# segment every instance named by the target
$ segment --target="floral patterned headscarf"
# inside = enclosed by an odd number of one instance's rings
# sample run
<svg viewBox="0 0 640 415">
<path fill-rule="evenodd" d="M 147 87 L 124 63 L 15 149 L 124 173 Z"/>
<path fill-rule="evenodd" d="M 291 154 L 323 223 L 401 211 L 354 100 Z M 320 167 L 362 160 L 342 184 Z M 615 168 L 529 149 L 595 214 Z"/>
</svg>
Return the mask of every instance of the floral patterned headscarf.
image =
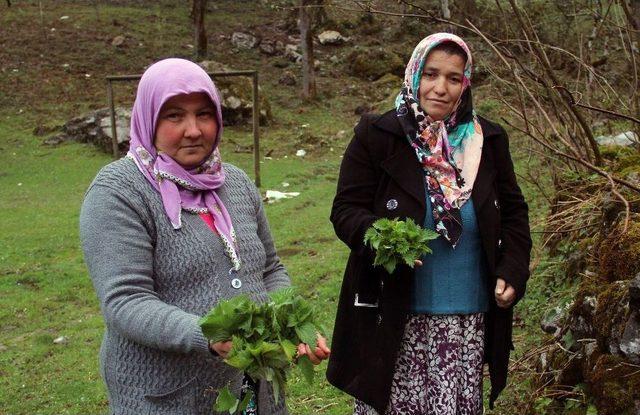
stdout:
<svg viewBox="0 0 640 415">
<path fill-rule="evenodd" d="M 472 58 L 468 47 L 460 37 L 447 33 L 437 33 L 424 38 L 416 47 L 406 68 L 403 86 L 396 100 L 396 113 L 406 136 L 424 170 L 428 193 L 431 203 L 435 229 L 442 236 L 455 248 L 462 233 L 461 207 L 470 197 L 479 167 L 483 142 L 483 134 L 472 105 L 470 82 L 472 65 Z M 464 50 L 467 56 L 463 77 L 463 86 L 461 94 L 451 113 L 443 120 L 435 121 L 420 107 L 419 88 L 425 62 L 431 50 L 444 42 L 453 42 Z"/>
<path fill-rule="evenodd" d="M 160 193 L 166 214 L 174 229 L 180 229 L 182 225 L 182 210 L 197 213 L 210 213 L 213 217 L 216 230 L 235 269 L 240 269 L 240 260 L 237 254 L 236 235 L 228 212 L 215 190 L 224 184 L 225 176 L 218 148 L 223 127 L 219 94 L 213 82 L 207 73 L 195 63 L 183 59 L 169 58 L 155 63 L 146 70 L 139 83 L 131 117 L 130 146 L 127 156 L 133 159 L 139 169 L 156 191 Z M 156 151 L 154 140 L 159 114 L 163 104 L 176 95 L 188 94 L 202 91 L 208 96 L 215 108 L 218 130 L 212 153 L 196 168 L 186 169 L 165 153 Z"/>
</svg>

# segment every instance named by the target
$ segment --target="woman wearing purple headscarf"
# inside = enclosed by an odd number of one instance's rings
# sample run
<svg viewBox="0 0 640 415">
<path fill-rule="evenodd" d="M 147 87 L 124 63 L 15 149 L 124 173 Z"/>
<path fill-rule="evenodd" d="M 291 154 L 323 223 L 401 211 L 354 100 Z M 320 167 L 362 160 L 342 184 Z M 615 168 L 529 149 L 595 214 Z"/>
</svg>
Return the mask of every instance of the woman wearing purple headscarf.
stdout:
<svg viewBox="0 0 640 415">
<path fill-rule="evenodd" d="M 107 387 L 110 412 L 116 414 L 211 414 L 217 390 L 229 384 L 236 396 L 248 388 L 258 393 L 246 413 L 255 413 L 256 405 L 261 415 L 286 413 L 284 401 L 274 402 L 270 389 L 257 384 L 222 361 L 230 349 L 231 342 L 208 343 L 197 321 L 222 299 L 245 293 L 257 301 L 266 301 L 267 292 L 290 285 L 289 278 L 276 253 L 259 193 L 245 173 L 230 164 L 222 163 L 218 147 L 223 128 L 219 95 L 210 77 L 197 64 L 181 59 L 165 59 L 149 67 L 140 81 L 132 113 L 130 149 L 126 157 L 110 164 L 101 170 L 87 191 L 80 216 L 81 239 L 87 265 L 101 305 L 106 327 L 100 354 L 101 373 Z M 302 344 L 298 349 L 316 363 L 330 353 L 321 340 L 314 351 Z"/>
<path fill-rule="evenodd" d="M 416 47 L 406 68 L 404 81 L 396 100 L 395 108 L 381 115 L 365 115 L 355 129 L 355 135 L 344 155 L 331 217 L 336 233 L 351 249 L 340 297 L 327 376 L 330 382 L 356 398 L 355 415 L 477 415 L 482 413 L 483 364 L 488 363 L 491 381 L 490 406 L 505 386 L 511 341 L 513 307 L 525 293 L 531 244 L 527 205 L 517 184 L 505 131 L 498 125 L 476 115 L 472 105 L 471 86 L 472 56 L 462 38 L 448 33 L 437 33 L 422 40 Z M 416 259 L 415 267 L 400 266 L 391 274 L 373 264 L 375 254 L 362 242 L 366 230 L 379 218 L 410 218 L 441 235 L 429 244 L 434 253 Z"/>
</svg>

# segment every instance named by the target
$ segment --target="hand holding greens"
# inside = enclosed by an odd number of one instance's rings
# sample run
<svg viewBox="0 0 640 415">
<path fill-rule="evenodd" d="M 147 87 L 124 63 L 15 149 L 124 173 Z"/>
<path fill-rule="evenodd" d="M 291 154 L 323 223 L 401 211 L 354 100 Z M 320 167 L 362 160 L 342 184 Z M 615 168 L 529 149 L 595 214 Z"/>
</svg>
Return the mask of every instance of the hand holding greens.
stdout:
<svg viewBox="0 0 640 415">
<path fill-rule="evenodd" d="M 435 239 L 440 235 L 434 231 L 422 228 L 418 225 L 410 218 L 405 221 L 384 218 L 375 221 L 371 227 L 367 230 L 364 236 L 364 243 L 372 247 L 377 252 L 373 264 L 383 266 L 389 274 L 393 273 L 398 263 L 403 263 L 413 268 L 415 260 L 424 255 L 432 252 L 428 245 L 428 241 Z"/>
<path fill-rule="evenodd" d="M 275 401 L 277 401 L 286 383 L 286 377 L 294 362 L 301 371 L 308 383 L 312 383 L 314 374 L 313 364 L 306 355 L 302 356 L 295 360 L 298 343 L 305 343 L 315 348 L 319 328 L 314 321 L 312 307 L 290 287 L 270 293 L 270 301 L 258 305 L 245 296 L 239 296 L 221 302 L 206 315 L 200 319 L 199 323 L 205 336 L 212 342 L 232 340 L 233 346 L 224 362 L 246 373 L 253 379 L 264 379 L 272 383 Z M 219 392 L 215 407 L 216 411 L 233 413 L 244 410 L 248 402 L 246 396 L 241 403 L 226 387 Z"/>
</svg>

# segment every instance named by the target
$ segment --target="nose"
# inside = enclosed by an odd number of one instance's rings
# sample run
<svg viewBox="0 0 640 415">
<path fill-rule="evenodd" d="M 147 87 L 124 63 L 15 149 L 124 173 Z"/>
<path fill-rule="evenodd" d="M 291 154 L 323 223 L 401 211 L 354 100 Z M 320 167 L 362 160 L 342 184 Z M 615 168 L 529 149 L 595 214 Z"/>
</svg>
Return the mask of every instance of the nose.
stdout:
<svg viewBox="0 0 640 415">
<path fill-rule="evenodd" d="M 202 132 L 198 125 L 197 118 L 194 114 L 186 118 L 186 122 L 184 136 L 188 138 L 192 138 L 194 139 L 199 138 L 202 134 Z"/>
<path fill-rule="evenodd" d="M 442 77 L 439 77 L 434 81 L 433 90 L 435 94 L 442 96 L 446 94 L 446 80 Z"/>
</svg>

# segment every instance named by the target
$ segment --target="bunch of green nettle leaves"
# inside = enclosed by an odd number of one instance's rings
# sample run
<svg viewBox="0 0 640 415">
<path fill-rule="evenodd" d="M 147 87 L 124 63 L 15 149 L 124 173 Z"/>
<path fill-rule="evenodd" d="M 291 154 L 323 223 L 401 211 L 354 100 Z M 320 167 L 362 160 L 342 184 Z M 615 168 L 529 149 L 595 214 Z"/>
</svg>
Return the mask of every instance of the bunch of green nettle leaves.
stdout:
<svg viewBox="0 0 640 415">
<path fill-rule="evenodd" d="M 439 237 L 438 233 L 432 230 L 422 228 L 418 225 L 410 218 L 405 221 L 397 219 L 390 219 L 384 218 L 376 220 L 370 228 L 365 232 L 364 239 L 364 243 L 372 247 L 376 252 L 374 264 L 383 266 L 389 274 L 393 273 L 398 263 L 403 263 L 413 268 L 415 260 L 420 258 L 424 255 L 432 252 L 428 246 L 428 242 Z"/>
<path fill-rule="evenodd" d="M 206 315 L 200 319 L 199 323 L 206 338 L 214 342 L 232 340 L 232 348 L 224 362 L 246 373 L 255 381 L 262 379 L 272 383 L 276 403 L 285 387 L 287 375 L 294 364 L 300 369 L 308 383 L 312 383 L 314 374 L 313 364 L 306 355 L 296 358 L 298 343 L 305 343 L 313 348 L 316 344 L 318 333 L 323 332 L 313 320 L 313 311 L 309 303 L 291 288 L 285 288 L 269 294 L 270 300 L 261 304 L 257 304 L 244 295 L 222 301 Z M 236 398 L 226 385 L 218 394 L 214 409 L 219 412 L 239 413 L 246 409 L 251 397 L 250 393 L 246 393 L 242 401 Z"/>
</svg>

